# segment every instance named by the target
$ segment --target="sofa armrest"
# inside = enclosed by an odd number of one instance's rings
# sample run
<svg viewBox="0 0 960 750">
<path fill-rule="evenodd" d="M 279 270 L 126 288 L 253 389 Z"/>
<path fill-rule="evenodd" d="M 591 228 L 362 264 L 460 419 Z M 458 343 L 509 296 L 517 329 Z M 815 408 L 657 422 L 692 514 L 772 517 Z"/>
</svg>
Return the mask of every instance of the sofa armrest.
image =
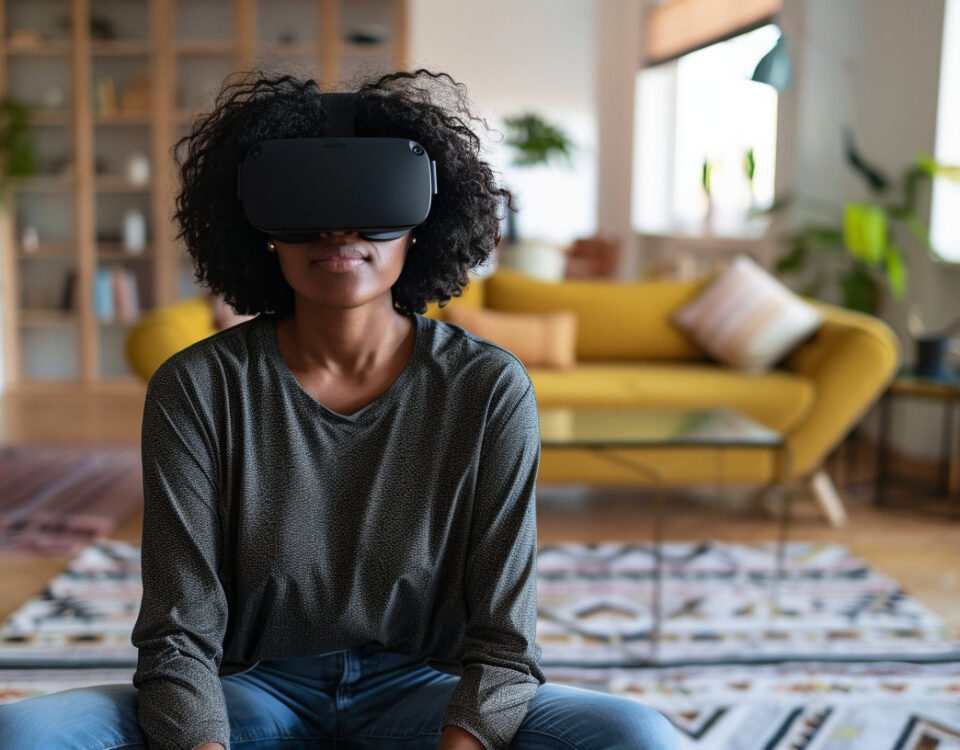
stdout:
<svg viewBox="0 0 960 750">
<path fill-rule="evenodd" d="M 785 362 L 785 369 L 804 375 L 813 381 L 816 391 L 813 409 L 789 435 L 793 459 L 792 476 L 803 476 L 814 470 L 882 395 L 899 368 L 902 354 L 899 339 L 889 325 L 878 318 L 808 299 L 823 314 L 824 323 L 814 336 L 790 355 Z"/>
</svg>

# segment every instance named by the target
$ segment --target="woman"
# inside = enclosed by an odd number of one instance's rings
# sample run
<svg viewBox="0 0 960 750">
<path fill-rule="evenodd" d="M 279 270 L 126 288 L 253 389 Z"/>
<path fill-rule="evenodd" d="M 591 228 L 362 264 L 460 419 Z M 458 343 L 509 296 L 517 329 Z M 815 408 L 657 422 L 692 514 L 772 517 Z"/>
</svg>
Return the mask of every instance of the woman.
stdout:
<svg viewBox="0 0 960 750">
<path fill-rule="evenodd" d="M 183 139 L 176 218 L 200 280 L 249 320 L 221 331 L 166 360 L 148 384 L 142 430 L 145 507 L 142 553 L 144 597 L 131 641 L 140 651 L 132 686 L 102 686 L 39 697 L 0 709 L 0 746 L 58 748 L 322 748 L 677 748 L 672 726 L 658 713 L 627 699 L 544 681 L 537 642 L 535 482 L 539 463 L 539 427 L 534 389 L 524 367 L 512 353 L 455 326 L 422 317 L 430 300 L 446 305 L 468 282 L 468 271 L 488 260 L 499 239 L 499 205 L 510 198 L 482 159 L 464 88 L 448 76 L 422 71 L 391 74 L 359 87 L 355 136 L 403 137 L 420 143 L 437 165 L 437 193 L 425 222 L 398 238 L 373 241 L 350 229 L 322 232 L 309 242 L 290 243 L 254 230 L 237 199 L 237 166 L 253 143 L 274 138 L 323 137 L 328 119 L 315 81 L 250 73 L 224 85 L 214 109 Z"/>
</svg>

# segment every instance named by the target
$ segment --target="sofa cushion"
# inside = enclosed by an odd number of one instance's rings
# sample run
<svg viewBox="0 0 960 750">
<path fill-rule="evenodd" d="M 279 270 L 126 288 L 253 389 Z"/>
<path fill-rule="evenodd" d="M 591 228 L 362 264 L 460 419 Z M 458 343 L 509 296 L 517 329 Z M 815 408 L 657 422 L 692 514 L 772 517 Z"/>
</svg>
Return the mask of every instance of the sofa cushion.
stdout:
<svg viewBox="0 0 960 750">
<path fill-rule="evenodd" d="M 629 282 L 606 280 L 565 280 L 561 282 L 546 282 L 526 276 L 510 269 L 501 268 L 485 280 L 485 308 L 506 312 L 538 313 L 565 310 L 574 310 L 577 317 L 577 343 L 576 352 L 578 360 L 671 361 L 706 361 L 704 353 L 668 320 L 670 313 L 695 296 L 704 282 L 651 281 Z"/>
<path fill-rule="evenodd" d="M 447 311 L 453 307 L 467 307 L 471 309 L 484 308 L 484 303 L 486 279 L 469 276 L 468 284 L 462 289 L 462 294 L 458 297 L 452 297 L 442 309 L 437 302 L 429 302 L 423 315 L 432 319 L 447 320 Z"/>
<path fill-rule="evenodd" d="M 538 314 L 524 313 L 508 313 L 464 306 L 451 306 L 446 311 L 447 321 L 507 349 L 517 356 L 527 368 L 538 366 L 565 369 L 575 365 L 576 317 L 572 310 Z"/>
<path fill-rule="evenodd" d="M 539 407 L 561 406 L 632 407 L 709 407 L 721 405 L 735 408 L 771 428 L 787 432 L 803 420 L 813 407 L 817 393 L 812 378 L 780 370 L 758 375 L 747 374 L 714 364 L 671 364 L 599 362 L 579 362 L 574 368 L 560 372 L 544 368 L 529 368 Z"/>
<path fill-rule="evenodd" d="M 125 356 L 130 366 L 145 382 L 149 382 L 153 374 L 167 358 L 193 344 L 216 333 L 212 304 L 209 293 L 202 293 L 144 313 L 128 332 L 125 343 Z"/>
<path fill-rule="evenodd" d="M 749 372 L 761 372 L 768 369 L 816 331 L 823 321 L 816 308 L 806 303 L 749 257 L 741 255 L 692 301 L 673 313 L 671 320 L 719 362 Z"/>
</svg>

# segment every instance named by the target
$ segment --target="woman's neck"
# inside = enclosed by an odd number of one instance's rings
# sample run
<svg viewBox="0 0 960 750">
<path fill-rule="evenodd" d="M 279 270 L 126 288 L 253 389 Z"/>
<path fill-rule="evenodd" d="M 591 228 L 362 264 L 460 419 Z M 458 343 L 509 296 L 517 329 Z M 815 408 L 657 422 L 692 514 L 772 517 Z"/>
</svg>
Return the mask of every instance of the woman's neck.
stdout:
<svg viewBox="0 0 960 750">
<path fill-rule="evenodd" d="M 354 308 L 302 308 L 277 321 L 277 339 L 285 358 L 290 366 L 303 372 L 325 371 L 336 377 L 348 378 L 389 366 L 409 342 L 416 322 L 409 317 L 401 314 L 391 307 L 387 312 L 367 305 Z"/>
</svg>

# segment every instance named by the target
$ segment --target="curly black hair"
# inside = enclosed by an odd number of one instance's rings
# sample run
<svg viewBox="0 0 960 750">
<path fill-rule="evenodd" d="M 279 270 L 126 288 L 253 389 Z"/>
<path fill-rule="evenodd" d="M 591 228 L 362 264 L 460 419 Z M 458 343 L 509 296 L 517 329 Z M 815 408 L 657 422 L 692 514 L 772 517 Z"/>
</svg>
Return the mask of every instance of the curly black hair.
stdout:
<svg viewBox="0 0 960 750">
<path fill-rule="evenodd" d="M 322 137 L 327 121 L 317 80 L 255 69 L 232 73 L 225 79 L 211 112 L 198 115 L 189 132 L 172 147 L 181 182 L 173 216 L 193 262 L 196 280 L 220 295 L 239 315 L 272 312 L 282 315 L 294 310 L 294 293 L 284 277 L 276 254 L 266 251 L 267 236 L 248 223 L 236 191 L 237 167 L 251 144 L 270 138 Z M 514 209 L 511 191 L 498 185 L 490 165 L 480 157 L 481 141 L 470 125 L 477 121 L 489 130 L 486 120 L 471 113 L 465 86 L 446 74 L 420 69 L 368 78 L 352 89 L 359 93 L 355 129 L 356 136 L 405 137 L 421 143 L 437 164 L 438 191 L 426 222 L 417 228 L 417 252 L 408 254 L 401 274 L 391 290 L 395 309 L 403 314 L 422 313 L 433 300 L 443 307 L 468 284 L 468 271 L 488 260 L 499 241 L 502 209 Z"/>
</svg>

